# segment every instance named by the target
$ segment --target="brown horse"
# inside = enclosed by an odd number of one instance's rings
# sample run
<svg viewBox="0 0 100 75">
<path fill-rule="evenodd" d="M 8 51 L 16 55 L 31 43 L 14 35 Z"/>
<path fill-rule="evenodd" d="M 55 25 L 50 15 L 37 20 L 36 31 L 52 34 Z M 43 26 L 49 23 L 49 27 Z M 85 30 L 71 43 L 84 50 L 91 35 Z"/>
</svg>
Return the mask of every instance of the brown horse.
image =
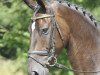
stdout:
<svg viewBox="0 0 100 75">
<path fill-rule="evenodd" d="M 62 50 L 63 47 L 67 49 L 68 58 L 69 58 L 72 68 L 76 70 L 78 70 L 73 73 L 76 75 L 100 75 L 100 35 L 99 26 L 95 20 L 92 15 L 88 14 L 86 11 L 79 7 L 68 2 L 65 3 L 64 1 L 55 1 L 57 0 L 52 1 L 52 0 L 46 3 L 47 2 L 43 2 L 40 0 L 36 0 L 39 5 L 35 6 L 35 1 L 29 0 L 24 0 L 27 5 L 33 9 L 35 9 L 35 12 L 32 19 L 33 22 L 31 26 L 29 26 L 30 35 L 30 39 L 29 58 L 29 74 L 32 75 L 48 75 L 49 73 L 47 67 L 51 65 L 54 66 L 56 61 L 56 57 L 59 55 Z M 80 73 L 81 72 L 83 73 Z"/>
</svg>

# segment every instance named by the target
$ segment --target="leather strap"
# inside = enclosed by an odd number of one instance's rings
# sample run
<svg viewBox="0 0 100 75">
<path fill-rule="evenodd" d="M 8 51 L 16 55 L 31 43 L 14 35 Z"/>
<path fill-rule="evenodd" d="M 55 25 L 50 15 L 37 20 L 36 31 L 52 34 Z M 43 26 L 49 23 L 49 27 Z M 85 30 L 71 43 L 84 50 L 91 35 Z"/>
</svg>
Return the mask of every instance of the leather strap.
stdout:
<svg viewBox="0 0 100 75">
<path fill-rule="evenodd" d="M 39 50 L 35 51 L 37 50 L 33 50 L 28 52 L 30 54 L 35 54 L 39 55 L 48 56 L 49 52 L 46 50 L 40 50 L 42 51 Z"/>
</svg>

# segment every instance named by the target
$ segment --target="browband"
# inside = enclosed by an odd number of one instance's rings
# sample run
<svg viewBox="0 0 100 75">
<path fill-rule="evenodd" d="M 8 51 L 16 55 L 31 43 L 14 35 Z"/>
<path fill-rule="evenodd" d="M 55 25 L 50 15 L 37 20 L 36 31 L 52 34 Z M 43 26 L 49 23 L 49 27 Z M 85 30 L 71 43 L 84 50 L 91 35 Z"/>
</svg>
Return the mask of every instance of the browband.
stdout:
<svg viewBox="0 0 100 75">
<path fill-rule="evenodd" d="M 36 20 L 44 18 L 54 17 L 54 15 L 50 15 L 46 14 L 45 15 L 37 17 L 33 17 L 31 18 L 32 20 Z"/>
</svg>

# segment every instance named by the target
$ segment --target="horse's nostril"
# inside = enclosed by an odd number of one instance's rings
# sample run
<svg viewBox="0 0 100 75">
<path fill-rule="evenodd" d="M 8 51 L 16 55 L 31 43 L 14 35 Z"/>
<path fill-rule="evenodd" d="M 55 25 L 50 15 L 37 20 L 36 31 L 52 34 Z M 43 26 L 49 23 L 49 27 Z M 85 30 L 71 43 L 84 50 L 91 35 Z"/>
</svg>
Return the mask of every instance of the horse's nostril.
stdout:
<svg viewBox="0 0 100 75">
<path fill-rule="evenodd" d="M 36 71 L 32 71 L 35 73 L 32 75 L 39 75 Z"/>
</svg>

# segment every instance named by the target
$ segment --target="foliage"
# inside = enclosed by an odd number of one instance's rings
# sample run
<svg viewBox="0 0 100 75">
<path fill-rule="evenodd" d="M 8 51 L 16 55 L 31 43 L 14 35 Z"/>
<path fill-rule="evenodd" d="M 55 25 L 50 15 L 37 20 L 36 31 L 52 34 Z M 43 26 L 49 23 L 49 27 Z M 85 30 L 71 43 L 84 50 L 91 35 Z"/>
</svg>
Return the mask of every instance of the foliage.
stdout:
<svg viewBox="0 0 100 75">
<path fill-rule="evenodd" d="M 18 56 L 17 54 L 19 50 L 22 54 L 22 52 L 26 52 L 28 48 L 29 40 L 28 42 L 29 38 L 29 35 L 27 29 L 30 18 L 31 14 L 30 16 L 30 12 L 27 8 L 22 1 L 23 0 L 16 0 L 18 1 L 13 0 L 9 2 L 4 2 L 7 0 L 1 2 L 3 3 L 0 3 L 0 8 L 1 6 L 0 11 L 1 9 L 0 16 L 0 39 L 3 39 L 1 40 L 0 41 L 0 54 L 6 57 L 7 58 L 14 58 Z"/>
<path fill-rule="evenodd" d="M 0 55 L 8 59 L 13 59 L 14 61 L 18 60 L 19 61 L 23 61 L 25 64 L 27 57 L 27 52 L 29 44 L 29 39 L 28 26 L 30 22 L 30 19 L 33 13 L 33 11 L 26 6 L 23 1 L 24 0 L 0 0 Z M 100 0 L 66 0 L 71 2 L 74 3 L 75 3 L 84 7 L 85 8 L 89 9 L 96 17 L 98 21 L 99 20 L 100 22 Z M 64 72 L 60 70 L 58 72 L 54 67 L 53 75 L 60 75 L 60 74 L 64 75 L 68 75 L 67 73 L 64 73 Z M 67 59 L 66 62 L 62 59 L 66 59 L 66 58 L 63 53 L 62 54 L 59 59 L 60 62 L 66 64 L 64 65 L 68 66 L 70 65 L 65 63 L 69 61 Z M 24 71 L 23 66 L 25 66 L 24 69 L 26 66 L 22 64 L 15 64 L 17 65 L 21 65 L 17 67 L 20 69 L 23 69 Z M 69 74 L 70 75 L 71 75 L 73 74 Z"/>
</svg>

